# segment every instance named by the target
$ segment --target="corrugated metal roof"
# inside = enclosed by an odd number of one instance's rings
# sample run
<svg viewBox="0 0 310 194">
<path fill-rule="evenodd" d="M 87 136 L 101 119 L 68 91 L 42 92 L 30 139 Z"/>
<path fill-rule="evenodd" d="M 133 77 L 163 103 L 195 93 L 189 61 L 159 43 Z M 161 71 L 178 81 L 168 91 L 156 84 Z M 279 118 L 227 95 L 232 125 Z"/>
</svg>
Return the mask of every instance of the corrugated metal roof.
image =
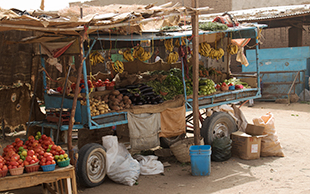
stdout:
<svg viewBox="0 0 310 194">
<path fill-rule="evenodd" d="M 274 19 L 281 18 L 288 18 L 301 16 L 310 14 L 310 4 L 306 4 L 302 5 L 285 6 L 269 7 L 251 9 L 234 11 L 229 11 L 229 13 L 235 17 L 239 22 L 250 21 L 257 21 Z M 219 16 L 223 14 L 221 13 L 215 13 L 211 14 L 208 14 L 200 15 L 199 20 L 202 21 L 211 21 L 217 16 Z"/>
</svg>

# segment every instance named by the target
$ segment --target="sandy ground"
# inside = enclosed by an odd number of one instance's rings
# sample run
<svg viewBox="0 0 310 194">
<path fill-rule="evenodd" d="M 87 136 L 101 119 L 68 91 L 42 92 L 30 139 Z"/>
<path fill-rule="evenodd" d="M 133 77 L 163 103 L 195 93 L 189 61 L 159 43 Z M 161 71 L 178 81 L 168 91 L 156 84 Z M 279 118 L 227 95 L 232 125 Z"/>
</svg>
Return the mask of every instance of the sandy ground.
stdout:
<svg viewBox="0 0 310 194">
<path fill-rule="evenodd" d="M 191 175 L 191 166 L 188 164 L 182 164 L 174 161 L 170 161 L 171 166 L 165 168 L 165 175 L 140 176 L 138 180 L 139 184 L 131 187 L 115 183 L 108 179 L 100 186 L 93 188 L 79 188 L 79 193 L 88 194 L 114 193 L 151 194 L 165 193 L 180 194 L 189 194 L 193 193 L 198 194 L 214 193 L 219 194 L 236 194 L 249 193 L 254 194 L 258 193 L 279 194 L 288 193 L 295 194 L 306 194 L 310 193 L 310 126 L 310 105 L 297 103 L 289 105 L 263 102 L 258 102 L 252 107 L 243 106 L 241 109 L 249 123 L 252 123 L 252 119 L 263 115 L 268 112 L 272 112 L 275 117 L 275 125 L 283 150 L 285 157 L 264 157 L 254 160 L 244 160 L 234 157 L 224 162 L 211 162 L 211 175 L 202 177 Z M 10 191 L 10 193 L 41 193 L 40 187 L 34 187 L 22 190 Z"/>
</svg>

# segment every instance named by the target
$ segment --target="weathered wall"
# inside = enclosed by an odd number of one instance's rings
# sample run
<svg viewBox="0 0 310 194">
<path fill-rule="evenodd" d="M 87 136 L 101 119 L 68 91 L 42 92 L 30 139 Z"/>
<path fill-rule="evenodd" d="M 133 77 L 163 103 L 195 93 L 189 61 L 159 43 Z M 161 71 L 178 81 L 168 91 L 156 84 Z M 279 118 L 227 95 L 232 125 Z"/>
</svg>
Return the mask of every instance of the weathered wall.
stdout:
<svg viewBox="0 0 310 194">
<path fill-rule="evenodd" d="M 18 41 L 24 38 L 32 35 L 32 32 L 18 31 L 9 31 L 5 32 L 0 32 L 0 84 L 7 85 L 11 85 L 19 80 L 23 83 L 29 83 L 31 75 L 31 68 L 32 60 L 33 48 L 31 44 L 8 44 L 8 41 Z"/>
<path fill-rule="evenodd" d="M 267 0 L 258 0 L 260 1 L 254 0 L 241 1 L 239 0 L 231 0 L 232 4 L 232 9 L 230 10 L 239 10 L 255 8 L 266 7 L 281 6 L 292 5 L 296 5 L 309 4 L 309 1 L 303 0 L 271 0 L 273 1 Z"/>
</svg>

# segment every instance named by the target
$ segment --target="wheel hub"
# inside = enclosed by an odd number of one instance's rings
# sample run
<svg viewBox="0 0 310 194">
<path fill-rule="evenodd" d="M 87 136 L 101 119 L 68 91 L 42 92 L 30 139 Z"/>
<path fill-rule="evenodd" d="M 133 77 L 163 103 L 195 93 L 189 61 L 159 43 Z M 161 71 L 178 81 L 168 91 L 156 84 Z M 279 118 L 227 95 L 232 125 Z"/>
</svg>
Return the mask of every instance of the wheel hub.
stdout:
<svg viewBox="0 0 310 194">
<path fill-rule="evenodd" d="M 95 181 L 101 180 L 101 177 L 104 176 L 105 160 L 104 156 L 100 153 L 96 152 L 97 153 L 93 153 L 89 158 L 87 162 L 88 175 L 89 179 L 93 182 L 97 182 Z"/>
<path fill-rule="evenodd" d="M 226 125 L 222 123 L 217 123 L 219 124 L 216 124 L 213 130 L 213 138 L 217 138 L 215 137 L 219 138 L 223 137 L 228 136 L 228 131 L 229 131 L 227 126 Z"/>
</svg>

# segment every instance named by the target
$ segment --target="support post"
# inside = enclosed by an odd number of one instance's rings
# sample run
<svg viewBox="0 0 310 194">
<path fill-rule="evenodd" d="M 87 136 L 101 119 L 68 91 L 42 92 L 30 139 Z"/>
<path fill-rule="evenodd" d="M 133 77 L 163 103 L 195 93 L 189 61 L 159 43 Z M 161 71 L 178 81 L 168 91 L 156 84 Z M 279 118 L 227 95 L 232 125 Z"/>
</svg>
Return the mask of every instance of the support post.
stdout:
<svg viewBox="0 0 310 194">
<path fill-rule="evenodd" d="M 82 72 L 84 59 L 83 49 L 83 45 L 84 39 L 81 34 L 79 39 L 80 41 L 80 65 L 78 69 L 77 79 L 76 82 L 76 86 L 73 101 L 72 108 L 70 116 L 68 131 L 67 138 L 68 143 L 67 143 L 70 160 L 70 162 L 74 167 L 76 162 L 73 155 L 74 155 L 72 145 L 72 131 L 75 120 L 74 118 L 75 116 L 77 101 L 78 95 L 80 91 L 79 90 L 79 86 Z"/>
<path fill-rule="evenodd" d="M 198 72 L 199 68 L 199 57 L 198 53 L 199 47 L 199 37 L 198 30 L 199 32 L 198 21 L 198 13 L 196 10 L 192 16 L 191 14 L 192 26 L 192 35 L 193 37 L 192 41 L 193 47 L 193 78 L 193 114 L 194 134 L 194 141 L 195 145 L 200 145 L 200 137 L 199 118 L 198 95 L 199 87 L 198 82 L 199 76 Z M 198 0 L 192 0 L 192 7 L 194 8 L 198 8 Z"/>
</svg>

